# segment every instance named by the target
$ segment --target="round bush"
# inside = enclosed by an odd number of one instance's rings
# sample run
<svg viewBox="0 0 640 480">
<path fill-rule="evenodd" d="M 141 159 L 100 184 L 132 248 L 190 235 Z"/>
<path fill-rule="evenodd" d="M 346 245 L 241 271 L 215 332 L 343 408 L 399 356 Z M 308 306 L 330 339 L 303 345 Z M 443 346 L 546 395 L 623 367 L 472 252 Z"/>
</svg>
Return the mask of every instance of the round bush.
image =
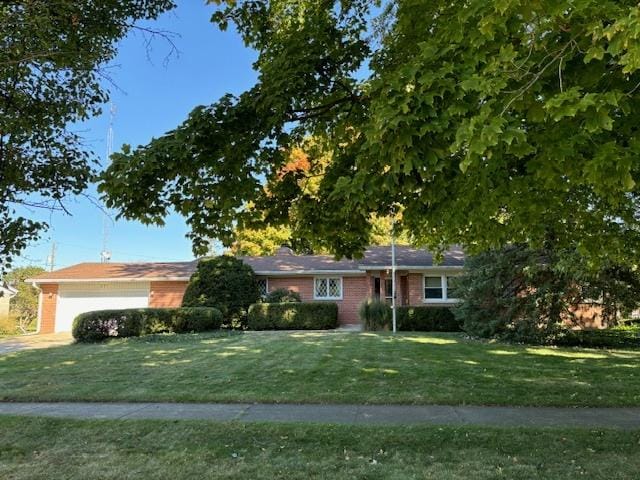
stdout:
<svg viewBox="0 0 640 480">
<path fill-rule="evenodd" d="M 301 297 L 299 293 L 295 291 L 282 288 L 271 291 L 268 293 L 265 299 L 265 303 L 284 303 L 301 302 Z"/>
<path fill-rule="evenodd" d="M 182 307 L 214 307 L 219 309 L 222 313 L 226 323 L 233 326 L 244 326 L 246 322 L 246 313 L 249 306 L 259 300 L 260 294 L 254 271 L 251 267 L 235 257 L 225 255 L 200 261 L 195 272 L 190 280 L 183 299 Z"/>
</svg>

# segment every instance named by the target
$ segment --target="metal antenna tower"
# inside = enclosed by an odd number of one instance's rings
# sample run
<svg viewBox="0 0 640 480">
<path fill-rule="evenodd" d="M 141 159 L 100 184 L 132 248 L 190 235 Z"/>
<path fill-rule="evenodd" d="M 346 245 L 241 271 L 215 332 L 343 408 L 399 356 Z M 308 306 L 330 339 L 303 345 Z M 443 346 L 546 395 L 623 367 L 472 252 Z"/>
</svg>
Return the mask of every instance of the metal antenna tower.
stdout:
<svg viewBox="0 0 640 480">
<path fill-rule="evenodd" d="M 108 263 L 111 259 L 111 253 L 108 248 L 109 232 L 109 223 L 111 219 L 105 209 L 103 216 L 103 237 L 102 250 L 100 254 L 101 263 Z M 113 149 L 114 132 L 113 125 L 116 112 L 116 108 L 114 104 L 110 102 L 110 114 L 106 145 L 106 156 L 105 165 L 109 164 Z"/>
</svg>

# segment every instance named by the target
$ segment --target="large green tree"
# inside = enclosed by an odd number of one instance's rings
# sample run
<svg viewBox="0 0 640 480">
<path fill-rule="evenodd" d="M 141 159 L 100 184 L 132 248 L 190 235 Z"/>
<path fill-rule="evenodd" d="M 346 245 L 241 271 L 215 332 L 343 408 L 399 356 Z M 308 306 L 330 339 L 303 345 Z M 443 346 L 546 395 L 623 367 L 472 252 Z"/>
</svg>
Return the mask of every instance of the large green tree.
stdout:
<svg viewBox="0 0 640 480">
<path fill-rule="evenodd" d="M 518 241 L 537 248 L 547 245 L 574 248 L 593 262 L 637 260 L 640 247 L 638 203 L 640 172 L 640 7 L 635 0 L 399 0 L 378 6 L 368 0 L 212 0 L 218 7 L 213 19 L 222 29 L 233 23 L 247 45 L 259 52 L 255 67 L 259 74 L 255 87 L 238 96 L 227 95 L 210 106 L 197 106 L 182 125 L 142 147 L 123 149 L 103 177 L 102 189 L 110 206 L 119 208 L 123 216 L 157 224 L 173 209 L 186 216 L 197 253 L 205 249 L 208 236 L 232 242 L 234 225 L 259 219 L 269 222 L 287 221 L 290 208 L 296 209 L 295 235 L 339 255 L 359 253 L 370 242 L 372 214 L 383 215 L 402 208 L 402 227 L 432 249 L 462 242 L 471 252 Z M 328 164 L 310 152 L 311 169 L 282 172 L 288 152 L 312 136 L 323 154 L 331 153 Z M 316 186 L 311 192 L 299 178 L 314 176 Z"/>
<path fill-rule="evenodd" d="M 175 5 L 172 0 L 7 0 L 0 5 L 0 270 L 7 267 L 11 256 L 17 254 L 46 227 L 46 223 L 27 218 L 29 207 L 64 209 L 63 201 L 66 196 L 82 192 L 89 182 L 96 157 L 87 149 L 79 135 L 73 131 L 72 126 L 97 114 L 107 98 L 108 79 L 103 68 L 115 56 L 117 43 L 142 19 L 152 19 Z M 146 29 L 145 33 L 151 36 L 162 33 Z"/>
</svg>

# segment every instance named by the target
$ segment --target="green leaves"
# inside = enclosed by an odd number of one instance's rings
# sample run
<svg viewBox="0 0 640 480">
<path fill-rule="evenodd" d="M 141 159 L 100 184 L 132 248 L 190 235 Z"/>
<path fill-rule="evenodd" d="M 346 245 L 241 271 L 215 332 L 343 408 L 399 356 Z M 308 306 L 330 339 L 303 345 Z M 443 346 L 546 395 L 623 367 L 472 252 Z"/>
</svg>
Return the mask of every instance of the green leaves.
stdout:
<svg viewBox="0 0 640 480">
<path fill-rule="evenodd" d="M 185 214 L 197 247 L 212 236 L 229 242 L 235 222 L 291 223 L 293 240 L 342 255 L 358 254 L 371 240 L 371 218 L 402 209 L 400 225 L 419 242 L 436 249 L 459 242 L 472 252 L 515 242 L 538 246 L 551 242 L 578 250 L 595 264 L 604 258 L 636 263 L 640 257 L 638 130 L 640 124 L 639 13 L 637 2 L 478 0 L 444 2 L 401 0 L 372 23 L 370 2 L 363 0 L 246 1 L 221 2 L 214 20 L 223 26 L 232 21 L 247 44 L 258 51 L 259 83 L 239 98 L 225 97 L 209 107 L 197 110 L 176 131 L 122 156 L 102 178 L 102 192 L 126 217 L 158 221 L 172 208 Z M 296 148 L 308 153 L 310 169 L 291 171 L 286 160 Z"/>
<path fill-rule="evenodd" d="M 84 0 L 4 2 L 0 10 L 0 274 L 9 263 L 11 256 L 16 255 L 46 227 L 45 223 L 32 221 L 20 215 L 21 207 L 64 210 L 63 201 L 65 197 L 81 193 L 92 179 L 97 159 L 85 146 L 82 138 L 69 127 L 99 113 L 109 94 L 101 84 L 100 69 L 115 56 L 117 42 L 125 36 L 138 19 L 152 19 L 175 6 L 172 0 L 104 0 L 99 2 Z"/>
</svg>

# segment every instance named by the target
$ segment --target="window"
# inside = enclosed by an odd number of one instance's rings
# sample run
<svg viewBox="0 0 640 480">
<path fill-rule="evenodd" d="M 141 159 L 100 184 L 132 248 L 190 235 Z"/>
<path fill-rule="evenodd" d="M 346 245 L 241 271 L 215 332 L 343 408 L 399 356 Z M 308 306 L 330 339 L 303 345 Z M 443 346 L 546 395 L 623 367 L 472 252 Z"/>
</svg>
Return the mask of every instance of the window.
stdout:
<svg viewBox="0 0 640 480">
<path fill-rule="evenodd" d="M 437 275 L 425 275 L 424 280 L 424 302 L 454 302 L 458 299 L 457 290 L 457 276 Z"/>
<path fill-rule="evenodd" d="M 265 278 L 257 279 L 258 289 L 261 297 L 264 298 L 267 296 L 268 292 L 268 286 L 267 279 Z"/>
<path fill-rule="evenodd" d="M 315 278 L 314 295 L 315 299 L 342 299 L 342 279 L 338 277 L 326 278 Z"/>
<path fill-rule="evenodd" d="M 393 287 L 393 283 L 391 278 L 387 278 L 386 280 L 385 278 L 385 299 L 388 303 L 392 303 Z"/>
<path fill-rule="evenodd" d="M 425 300 L 440 300 L 444 299 L 444 290 L 441 276 L 425 276 Z"/>
<path fill-rule="evenodd" d="M 446 295 L 448 300 L 458 299 L 457 290 L 457 284 L 458 278 L 454 276 L 447 276 L 446 279 L 447 287 L 446 291 L 447 289 Z"/>
</svg>

